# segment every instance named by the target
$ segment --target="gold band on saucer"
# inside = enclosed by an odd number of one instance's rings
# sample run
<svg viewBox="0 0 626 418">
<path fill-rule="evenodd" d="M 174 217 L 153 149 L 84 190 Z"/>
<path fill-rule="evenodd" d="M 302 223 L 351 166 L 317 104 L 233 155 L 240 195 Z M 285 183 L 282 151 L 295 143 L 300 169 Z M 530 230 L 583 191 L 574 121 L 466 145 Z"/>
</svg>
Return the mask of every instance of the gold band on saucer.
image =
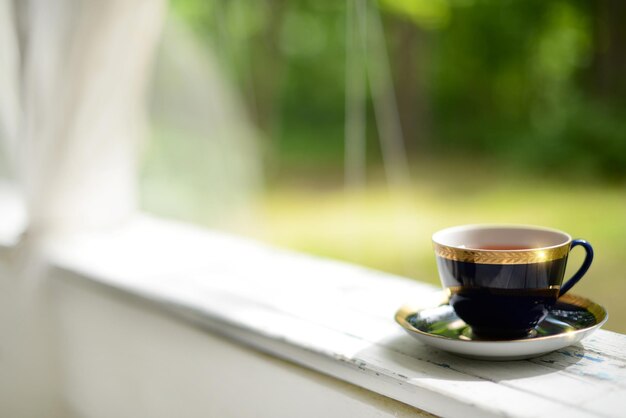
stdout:
<svg viewBox="0 0 626 418">
<path fill-rule="evenodd" d="M 538 263 L 551 261 L 563 258 L 567 255 L 570 249 L 570 243 L 557 247 L 544 249 L 522 250 L 512 251 L 474 250 L 451 247 L 433 243 L 434 249 L 437 256 L 450 260 L 482 264 L 501 264 L 505 265 Z"/>
</svg>

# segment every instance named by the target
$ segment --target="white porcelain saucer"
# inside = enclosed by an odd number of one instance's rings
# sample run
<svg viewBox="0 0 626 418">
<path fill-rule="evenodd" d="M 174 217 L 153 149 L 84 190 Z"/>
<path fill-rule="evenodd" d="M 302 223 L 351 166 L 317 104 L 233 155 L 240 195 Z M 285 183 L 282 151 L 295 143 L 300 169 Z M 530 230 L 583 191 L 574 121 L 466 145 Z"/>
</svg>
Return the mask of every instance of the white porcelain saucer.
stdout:
<svg viewBox="0 0 626 418">
<path fill-rule="evenodd" d="M 448 302 L 446 294 L 442 293 L 433 298 L 432 303 L 417 308 L 405 306 L 396 311 L 395 319 L 406 331 L 410 335 L 423 343 L 454 354 L 475 359 L 502 361 L 532 358 L 572 345 L 586 337 L 602 326 L 608 318 L 608 313 L 603 307 L 583 297 L 567 294 L 559 299 L 549 314 L 527 337 L 513 340 L 488 340 L 480 339 L 473 334 L 470 327 L 458 317 Z"/>
</svg>

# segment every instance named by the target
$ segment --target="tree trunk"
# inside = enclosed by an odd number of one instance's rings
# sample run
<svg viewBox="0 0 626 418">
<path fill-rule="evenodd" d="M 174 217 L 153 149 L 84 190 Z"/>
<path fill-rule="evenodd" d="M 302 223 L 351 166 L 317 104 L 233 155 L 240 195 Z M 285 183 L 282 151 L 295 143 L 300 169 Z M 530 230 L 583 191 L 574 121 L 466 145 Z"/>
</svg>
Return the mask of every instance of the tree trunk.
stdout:
<svg viewBox="0 0 626 418">
<path fill-rule="evenodd" d="M 626 26 L 623 22 L 626 18 L 626 2 L 619 0 L 600 0 L 593 3 L 594 47 L 594 55 L 590 73 L 590 87 L 593 94 L 605 100 L 626 104 L 626 54 L 623 49 L 626 44 Z"/>
<path fill-rule="evenodd" d="M 397 96 L 400 120 L 405 137 L 407 150 L 410 154 L 421 153 L 429 146 L 431 129 L 430 107 L 427 89 L 427 67 L 429 58 L 428 39 L 427 33 L 412 22 L 403 19 L 393 18 L 389 22 L 389 31 L 395 42 L 391 49 L 392 70 L 394 74 L 394 80 Z"/>
</svg>

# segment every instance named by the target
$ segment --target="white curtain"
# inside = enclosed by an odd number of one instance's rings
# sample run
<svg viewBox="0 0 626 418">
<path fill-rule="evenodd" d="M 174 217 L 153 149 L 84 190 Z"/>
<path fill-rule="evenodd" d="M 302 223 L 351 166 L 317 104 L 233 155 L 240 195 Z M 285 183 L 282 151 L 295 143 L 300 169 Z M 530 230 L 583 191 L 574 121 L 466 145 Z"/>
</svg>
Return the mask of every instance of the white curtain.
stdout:
<svg viewBox="0 0 626 418">
<path fill-rule="evenodd" d="M 144 93 L 154 50 L 159 36 L 165 4 L 160 0 L 0 0 L 0 135 L 0 141 L 12 171 L 24 194 L 28 212 L 30 233 L 39 234 L 74 228 L 86 229 L 115 223 L 132 213 L 135 207 L 136 158 L 144 120 Z"/>
<path fill-rule="evenodd" d="M 23 195 L 28 219 L 26 237 L 15 257 L 0 265 L 0 416 L 14 417 L 75 416 L 77 411 L 63 410 L 61 370 L 55 352 L 55 324 L 50 312 L 43 265 L 38 262 L 37 249 L 44 238 L 71 231 L 112 226 L 133 214 L 136 202 L 136 161 L 144 120 L 144 95 L 149 77 L 151 62 L 160 33 L 165 7 L 164 0 L 0 0 L 0 156 L 5 160 L 4 167 Z"/>
<path fill-rule="evenodd" d="M 20 113 L 20 107 L 19 86 L 20 82 L 19 69 L 20 60 L 16 27 L 15 13 L 12 0 L 0 0 L 0 158 L 0 164 L 5 165 L 4 174 L 13 167 L 5 167 L 16 159 L 14 153 L 16 146 L 17 132 Z"/>
</svg>

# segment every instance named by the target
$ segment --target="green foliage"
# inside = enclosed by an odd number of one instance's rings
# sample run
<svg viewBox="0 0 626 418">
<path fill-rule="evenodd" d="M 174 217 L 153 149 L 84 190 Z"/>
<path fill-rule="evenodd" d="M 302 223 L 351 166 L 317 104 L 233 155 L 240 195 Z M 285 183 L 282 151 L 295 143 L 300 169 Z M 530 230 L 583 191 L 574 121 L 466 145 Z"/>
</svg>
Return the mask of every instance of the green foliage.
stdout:
<svg viewBox="0 0 626 418">
<path fill-rule="evenodd" d="M 385 11 L 396 14 L 409 19 L 419 26 L 428 29 L 440 29 L 444 27 L 449 23 L 451 12 L 450 0 L 379 0 L 380 7 Z"/>
<path fill-rule="evenodd" d="M 611 32 L 599 15 L 612 12 L 581 0 L 505 0 L 371 0 L 369 7 L 380 7 L 386 32 L 390 60 L 409 149 L 422 157 L 426 153 L 491 156 L 521 168 L 565 173 L 573 165 L 590 177 L 626 178 L 626 99 L 617 90 L 601 95 L 594 86 L 601 82 L 609 85 L 602 67 L 613 65 L 606 55 L 616 55 L 616 40 L 598 39 L 600 23 L 604 34 Z M 346 1 L 282 0 L 173 0 L 174 9 L 217 49 L 225 69 L 240 86 L 257 121 L 268 137 L 269 163 L 276 166 L 319 163 L 321 167 L 335 166 L 339 169 L 343 161 Z M 372 108 L 368 112 L 369 161 L 373 164 L 381 164 Z M 406 86 L 407 76 L 420 81 Z M 385 58 L 368 55 L 369 60 Z M 606 52 L 608 41 L 613 52 Z"/>
<path fill-rule="evenodd" d="M 497 3 L 478 0 L 472 7 L 455 8 L 451 25 L 440 33 L 438 47 L 435 52 L 432 78 L 435 125 L 437 129 L 437 148 L 442 152 L 478 153 L 503 157 L 521 166 L 554 171 L 575 165 L 589 175 L 626 176 L 626 130 L 624 110 L 593 99 L 580 82 L 592 58 L 592 18 L 575 2 L 510 1 Z"/>
</svg>

